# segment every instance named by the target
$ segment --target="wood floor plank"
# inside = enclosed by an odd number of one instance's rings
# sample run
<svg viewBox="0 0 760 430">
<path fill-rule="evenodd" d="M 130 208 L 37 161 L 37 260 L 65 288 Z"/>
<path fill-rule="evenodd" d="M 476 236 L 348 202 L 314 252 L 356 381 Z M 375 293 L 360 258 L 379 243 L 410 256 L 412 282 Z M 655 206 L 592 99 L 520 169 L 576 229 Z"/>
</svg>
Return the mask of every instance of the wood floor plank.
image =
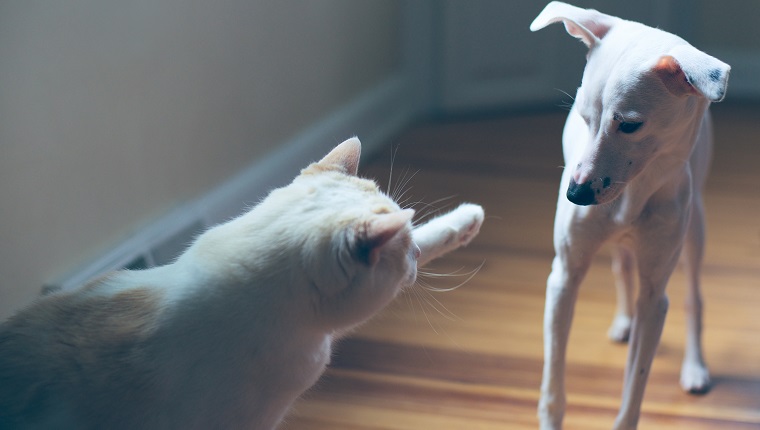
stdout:
<svg viewBox="0 0 760 430">
<path fill-rule="evenodd" d="M 417 208 L 419 217 L 452 207 L 466 200 L 484 205 L 487 216 L 479 237 L 469 246 L 421 270 L 437 273 L 457 273 L 462 276 L 420 278 L 429 286 L 444 289 L 459 286 L 473 270 L 479 269 L 472 279 L 449 292 L 429 291 L 418 285 L 403 292 L 386 310 L 338 344 L 331 366 L 318 385 L 299 401 L 281 429 L 353 429 L 360 430 L 537 429 L 536 409 L 542 364 L 542 328 L 544 289 L 552 258 L 552 226 L 562 162 L 560 140 L 564 111 L 452 121 L 433 121 L 416 125 L 390 142 L 386 150 L 365 163 L 360 174 L 377 179 L 380 184 L 404 184 L 406 204 Z M 675 271 L 668 289 L 672 304 L 646 392 L 640 429 L 760 430 L 760 203 L 760 121 L 760 106 L 715 106 L 714 111 L 717 142 L 712 173 L 706 189 L 708 240 L 703 280 L 706 309 L 705 347 L 716 386 L 705 397 L 683 394 L 678 385 L 685 330 L 683 273 Z M 580 293 L 568 351 L 566 430 L 611 429 L 619 403 L 627 347 L 607 340 L 606 331 L 615 310 L 609 252 L 604 248 L 594 261 Z"/>
</svg>

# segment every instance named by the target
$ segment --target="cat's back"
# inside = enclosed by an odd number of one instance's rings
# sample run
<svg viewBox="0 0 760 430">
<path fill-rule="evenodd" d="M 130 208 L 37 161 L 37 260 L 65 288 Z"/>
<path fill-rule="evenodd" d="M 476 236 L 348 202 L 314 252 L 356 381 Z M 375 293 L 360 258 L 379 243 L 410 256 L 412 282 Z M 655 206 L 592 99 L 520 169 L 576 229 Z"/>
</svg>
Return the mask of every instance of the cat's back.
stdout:
<svg viewBox="0 0 760 430">
<path fill-rule="evenodd" d="M 73 417 L 67 416 L 80 405 L 111 401 L 101 393 L 117 394 L 116 387 L 145 387 L 142 381 L 150 369 L 136 369 L 147 362 L 141 359 L 145 344 L 158 327 L 163 307 L 162 290 L 151 285 L 130 284 L 128 274 L 122 272 L 102 278 L 76 291 L 54 294 L 43 298 L 0 325 L 0 428 L 43 428 L 46 424 L 42 420 L 55 419 L 60 425 Z M 128 388 L 119 392 L 119 396 L 139 394 Z"/>
</svg>

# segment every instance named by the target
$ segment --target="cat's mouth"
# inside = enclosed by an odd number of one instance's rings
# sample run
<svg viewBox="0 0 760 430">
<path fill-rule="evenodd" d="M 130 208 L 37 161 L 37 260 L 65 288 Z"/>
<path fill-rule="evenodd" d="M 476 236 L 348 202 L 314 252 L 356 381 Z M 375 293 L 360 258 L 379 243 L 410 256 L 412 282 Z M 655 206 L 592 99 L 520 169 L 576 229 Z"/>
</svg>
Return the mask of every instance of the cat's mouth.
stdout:
<svg viewBox="0 0 760 430">
<path fill-rule="evenodd" d="M 411 252 L 413 256 L 413 259 L 410 259 L 409 270 L 406 278 L 403 283 L 403 286 L 406 287 L 412 286 L 416 281 L 417 273 L 417 263 L 419 258 L 421 254 L 421 250 L 417 244 L 413 242 L 411 246 Z"/>
<path fill-rule="evenodd" d="M 416 282 L 417 272 L 417 267 L 416 262 L 410 269 L 409 273 L 407 276 L 407 278 L 404 283 L 404 287 L 411 287 Z"/>
<path fill-rule="evenodd" d="M 415 243 L 417 242 L 412 241 L 410 250 L 413 256 L 413 260 L 411 261 L 409 273 L 407 279 L 405 283 L 406 286 L 410 286 L 414 284 L 416 280 L 417 274 L 417 263 L 421 255 L 421 251 L 420 247 Z"/>
</svg>

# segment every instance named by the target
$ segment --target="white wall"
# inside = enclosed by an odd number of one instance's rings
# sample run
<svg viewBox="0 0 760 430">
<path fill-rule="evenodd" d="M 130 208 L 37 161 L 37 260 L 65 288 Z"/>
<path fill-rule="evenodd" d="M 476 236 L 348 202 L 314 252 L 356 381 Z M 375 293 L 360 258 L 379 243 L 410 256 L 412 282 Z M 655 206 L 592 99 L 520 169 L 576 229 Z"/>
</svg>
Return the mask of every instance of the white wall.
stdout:
<svg viewBox="0 0 760 430">
<path fill-rule="evenodd" d="M 255 163 L 267 160 L 303 132 L 366 94 L 387 85 L 403 65 L 405 54 L 400 44 L 403 15 L 400 1 L 346 0 L 130 0 L 79 0 L 41 1 L 20 0 L 0 2 L 0 275 L 0 320 L 38 295 L 41 286 L 104 252 L 180 204 L 203 195 Z M 326 149 L 348 135 L 332 135 L 323 145 Z"/>
</svg>

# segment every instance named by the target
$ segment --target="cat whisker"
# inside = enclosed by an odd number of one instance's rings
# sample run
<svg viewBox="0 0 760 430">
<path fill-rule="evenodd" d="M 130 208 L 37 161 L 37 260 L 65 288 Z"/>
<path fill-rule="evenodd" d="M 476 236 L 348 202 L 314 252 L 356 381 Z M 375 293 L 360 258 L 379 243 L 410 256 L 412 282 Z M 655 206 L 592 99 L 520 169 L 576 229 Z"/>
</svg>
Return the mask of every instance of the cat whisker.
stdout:
<svg viewBox="0 0 760 430">
<path fill-rule="evenodd" d="M 563 100 L 557 105 L 558 107 L 569 111 L 572 107 L 575 100 L 573 96 L 567 92 L 558 88 L 555 88 L 556 91 L 558 91 L 566 96 L 570 98 L 570 102 Z"/>
<path fill-rule="evenodd" d="M 573 101 L 575 101 L 575 99 L 572 95 L 565 91 L 561 89 L 557 88 L 554 89 L 557 91 L 558 91 L 567 96 Z"/>
<path fill-rule="evenodd" d="M 420 308 L 429 326 L 431 327 L 435 334 L 439 334 L 435 326 L 432 322 L 430 318 L 425 310 L 425 305 L 424 307 L 423 301 L 429 303 L 421 296 L 419 291 L 412 286 L 410 289 L 414 295 L 417 299 L 418 303 L 420 304 Z"/>
<path fill-rule="evenodd" d="M 462 321 L 462 319 L 458 317 L 429 293 L 426 294 L 440 304 L 439 305 L 445 309 L 448 315 L 443 312 L 436 306 L 427 299 L 422 296 L 420 291 L 418 291 L 414 288 L 411 288 L 420 304 L 420 306 L 430 327 L 436 335 L 445 335 L 456 347 L 461 347 L 458 341 L 446 331 L 444 325 L 439 322 L 437 324 L 438 328 L 436 328 L 436 323 L 435 319 L 431 319 L 425 311 L 425 304 L 436 310 L 438 312 L 445 318 L 450 321 Z"/>
<path fill-rule="evenodd" d="M 393 168 L 395 163 L 395 159 L 400 145 L 397 145 L 392 151 L 391 158 L 389 175 L 387 188 L 385 189 L 390 192 L 392 184 L 393 170 Z"/>
<path fill-rule="evenodd" d="M 448 292 L 456 290 L 470 281 L 477 275 L 484 265 L 486 261 L 483 261 L 475 268 L 467 272 L 458 273 L 465 268 L 461 268 L 451 273 L 438 273 L 418 271 L 418 277 L 436 278 L 451 277 L 467 277 L 462 282 L 455 286 L 447 288 L 441 288 L 430 286 L 424 289 L 434 292 Z"/>
<path fill-rule="evenodd" d="M 411 200 L 412 196 L 409 196 L 402 200 L 396 202 L 400 207 L 405 208 L 413 208 L 417 203 L 417 202 L 410 204 L 406 204 Z"/>
<path fill-rule="evenodd" d="M 399 206 L 404 207 L 404 203 L 410 199 L 411 199 L 411 196 L 407 197 L 405 197 L 408 192 L 411 191 L 412 187 L 409 187 L 402 192 L 397 196 L 393 197 L 393 199 Z"/>
<path fill-rule="evenodd" d="M 418 321 L 417 314 L 418 316 L 417 310 L 415 304 L 415 299 L 420 305 L 422 311 L 424 314 L 424 308 L 419 297 L 418 298 L 418 293 L 413 286 L 402 289 L 402 292 L 406 297 L 407 302 L 411 309 L 414 320 L 416 322 Z"/>
<path fill-rule="evenodd" d="M 420 220 L 431 216 L 450 206 L 451 202 L 445 205 L 440 207 L 435 206 L 436 204 L 457 197 L 454 195 L 449 196 L 438 199 L 430 203 L 426 203 L 423 199 L 407 204 L 409 198 L 408 198 L 401 202 L 397 202 L 401 207 L 414 209 L 420 214 L 414 224 L 417 225 Z M 420 212 L 427 210 L 424 214 Z"/>
<path fill-rule="evenodd" d="M 394 185 L 391 187 L 389 184 L 389 188 L 386 190 L 388 195 L 394 200 L 397 195 L 401 190 L 402 189 L 400 185 L 404 180 L 404 178 L 408 175 L 409 167 L 407 166 L 405 170 L 402 172 L 400 180 Z M 390 180 L 389 183 L 390 185 Z"/>
<path fill-rule="evenodd" d="M 391 163 L 388 182 L 388 186 L 386 191 L 387 195 L 401 207 L 414 209 L 421 213 L 413 222 L 414 226 L 418 225 L 426 219 L 431 217 L 450 206 L 449 204 L 440 207 L 436 206 L 437 204 L 454 198 L 456 195 L 447 196 L 436 200 L 430 203 L 426 203 L 422 200 L 415 201 L 414 203 L 409 203 L 411 196 L 406 195 L 413 189 L 409 185 L 414 178 L 420 171 L 419 169 L 410 174 L 410 167 L 406 168 L 401 176 L 400 180 L 393 184 L 393 175 L 395 160 L 399 147 L 397 145 L 393 150 L 391 159 Z M 421 205 L 421 209 L 416 208 Z"/>
<path fill-rule="evenodd" d="M 448 320 L 453 321 L 463 321 L 458 316 L 451 311 L 439 300 L 429 291 L 437 291 L 430 286 L 421 282 L 417 284 L 423 288 L 419 291 L 426 296 L 422 296 L 428 305 L 435 310 L 443 317 Z"/>
<path fill-rule="evenodd" d="M 419 217 L 414 220 L 413 225 L 415 227 L 423 224 L 428 220 L 426 219 L 434 217 L 439 213 L 451 207 L 451 203 L 440 207 L 436 207 L 431 209 L 430 206 L 424 206 L 423 209 L 430 209 L 428 212 L 422 213 Z"/>
<path fill-rule="evenodd" d="M 414 223 L 415 226 L 420 224 L 427 219 L 435 215 L 445 209 L 451 206 L 451 201 L 445 205 L 438 207 L 437 204 L 445 201 L 453 199 L 455 195 L 444 197 L 436 200 L 430 203 L 426 203 L 422 201 L 418 201 L 408 207 L 413 207 L 417 205 L 422 205 L 422 209 L 427 211 L 418 216 Z"/>
<path fill-rule="evenodd" d="M 461 321 L 462 319 L 444 305 L 433 293 L 448 292 L 455 290 L 468 282 L 481 270 L 485 263 L 483 260 L 480 265 L 472 270 L 465 272 L 461 268 L 449 273 L 438 273 L 418 271 L 418 277 L 411 289 L 418 301 L 425 317 L 429 324 L 436 334 L 439 334 L 432 320 L 425 310 L 425 305 L 429 306 L 444 318 L 450 321 Z M 439 288 L 433 286 L 423 279 L 424 278 L 462 277 L 463 276 L 467 277 L 463 281 L 454 287 L 446 288 Z"/>
<path fill-rule="evenodd" d="M 407 169 L 402 177 L 401 181 L 397 184 L 396 189 L 391 195 L 394 201 L 397 201 L 403 197 L 411 188 L 411 187 L 406 188 L 413 178 L 418 174 L 420 170 L 416 170 L 413 174 L 409 175 L 409 169 Z"/>
</svg>

